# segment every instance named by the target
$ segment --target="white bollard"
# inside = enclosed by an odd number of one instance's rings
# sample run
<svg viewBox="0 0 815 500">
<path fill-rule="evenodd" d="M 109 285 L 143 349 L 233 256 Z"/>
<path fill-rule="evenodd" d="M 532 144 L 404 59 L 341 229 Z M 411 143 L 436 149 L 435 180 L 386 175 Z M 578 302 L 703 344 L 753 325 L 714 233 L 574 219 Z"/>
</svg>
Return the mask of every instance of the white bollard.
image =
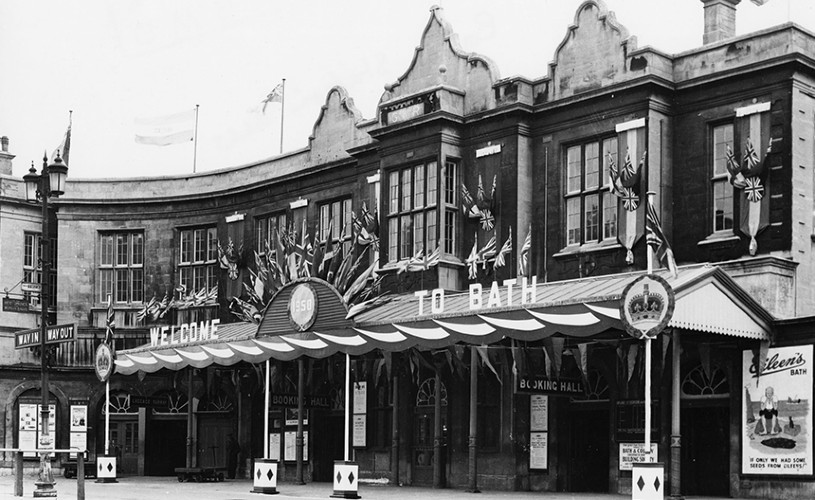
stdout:
<svg viewBox="0 0 815 500">
<path fill-rule="evenodd" d="M 97 478 L 96 483 L 118 483 L 116 475 L 116 456 L 97 456 L 97 469 L 96 476 Z"/>
<path fill-rule="evenodd" d="M 280 493 L 276 490 L 278 471 L 278 461 L 270 459 L 255 459 L 253 479 L 253 488 L 252 493 L 273 494 Z"/>
<path fill-rule="evenodd" d="M 358 494 L 358 477 L 359 475 L 358 464 L 354 462 L 339 461 L 335 461 L 333 478 L 334 486 L 333 494 L 329 497 L 334 498 L 357 499 L 361 498 Z"/>
<path fill-rule="evenodd" d="M 652 463 L 634 463 L 632 467 L 632 500 L 662 500 L 664 497 L 664 464 L 660 462 Z"/>
</svg>

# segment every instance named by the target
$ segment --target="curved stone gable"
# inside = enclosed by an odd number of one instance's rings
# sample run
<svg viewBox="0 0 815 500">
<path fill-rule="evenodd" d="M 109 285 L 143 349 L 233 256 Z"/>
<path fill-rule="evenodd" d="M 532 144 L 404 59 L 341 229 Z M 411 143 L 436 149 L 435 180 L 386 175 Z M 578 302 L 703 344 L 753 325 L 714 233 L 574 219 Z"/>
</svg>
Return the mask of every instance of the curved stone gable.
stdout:
<svg viewBox="0 0 815 500">
<path fill-rule="evenodd" d="M 627 29 L 617 22 L 613 12 L 608 11 L 604 2 L 597 0 L 588 0 L 578 7 L 573 25 L 569 27 L 567 34 L 555 52 L 555 59 L 549 66 L 554 89 L 554 99 L 562 98 L 612 84 L 625 79 L 627 55 L 636 49 L 636 37 L 630 36 Z"/>
<path fill-rule="evenodd" d="M 430 18 L 422 35 L 420 45 L 415 49 L 414 56 L 406 72 L 393 83 L 386 86 L 386 90 L 380 100 L 380 104 L 441 85 L 445 85 L 465 92 L 464 113 L 468 114 L 496 107 L 492 89 L 492 84 L 501 78 L 496 65 L 489 59 L 478 54 L 463 51 L 451 26 L 443 17 L 442 7 L 432 6 Z"/>
<path fill-rule="evenodd" d="M 367 134 L 358 128 L 358 124 L 363 118 L 353 101 L 344 88 L 340 86 L 335 86 L 328 92 L 325 102 L 315 123 L 309 140 L 310 160 L 311 164 L 320 164 L 350 157 L 347 153 L 348 149 L 363 144 L 371 139 Z"/>
</svg>

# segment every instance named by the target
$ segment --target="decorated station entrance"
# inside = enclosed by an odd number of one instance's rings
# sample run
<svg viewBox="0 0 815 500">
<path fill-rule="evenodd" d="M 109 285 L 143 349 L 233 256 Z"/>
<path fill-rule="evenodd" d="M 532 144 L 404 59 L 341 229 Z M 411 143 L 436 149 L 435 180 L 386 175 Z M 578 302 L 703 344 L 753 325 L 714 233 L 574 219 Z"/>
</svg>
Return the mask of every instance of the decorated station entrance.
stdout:
<svg viewBox="0 0 815 500">
<path fill-rule="evenodd" d="M 285 479 L 327 480 L 332 460 L 354 460 L 362 478 L 383 478 L 393 482 L 458 487 L 584 491 L 631 491 L 631 464 L 641 459 L 645 439 L 644 356 L 642 343 L 625 332 L 619 304 L 625 287 L 644 273 L 632 273 L 553 283 L 538 283 L 535 277 L 510 280 L 489 287 L 473 284 L 468 291 L 455 293 L 440 289 L 372 299 L 350 307 L 333 285 L 316 277 L 291 280 L 275 293 L 258 324 L 232 323 L 211 328 L 207 337 L 183 342 L 183 327 L 159 333 L 148 346 L 118 352 L 115 371 L 125 375 L 162 370 L 202 370 L 213 365 L 237 369 L 237 379 L 256 372 L 258 380 L 289 379 L 289 393 L 275 394 L 275 403 L 214 415 L 199 415 L 190 438 L 200 445 L 229 446 L 212 439 L 247 425 L 251 430 L 251 458 L 279 459 Z M 676 276 L 659 273 L 675 292 L 676 306 L 665 332 L 653 341 L 650 438 L 653 458 L 666 463 L 666 470 L 689 471 L 698 460 L 701 442 L 679 422 L 679 408 L 686 409 L 687 375 L 695 369 L 681 366 L 677 345 L 706 364 L 711 358 L 724 361 L 734 349 L 756 350 L 768 340 L 769 316 L 722 271 L 712 266 L 681 268 Z M 702 370 L 701 381 L 709 386 L 716 374 Z M 689 432 L 682 448 L 669 437 Z M 188 450 L 185 465 L 195 466 L 195 454 Z M 708 429 L 714 433 L 725 414 Z M 688 410 L 687 419 L 700 418 Z M 322 444 L 314 448 L 311 435 Z"/>
</svg>

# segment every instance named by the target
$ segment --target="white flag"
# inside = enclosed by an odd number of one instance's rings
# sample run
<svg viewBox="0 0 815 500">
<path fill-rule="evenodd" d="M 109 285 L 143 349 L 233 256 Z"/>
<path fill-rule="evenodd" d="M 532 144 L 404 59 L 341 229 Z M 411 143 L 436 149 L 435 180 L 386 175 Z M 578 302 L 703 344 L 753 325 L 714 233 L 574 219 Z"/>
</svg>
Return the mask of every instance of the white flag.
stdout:
<svg viewBox="0 0 815 500">
<path fill-rule="evenodd" d="M 164 146 L 182 143 L 192 141 L 194 137 L 195 115 L 195 108 L 190 110 L 164 116 L 148 118 L 135 118 L 136 131 L 135 138 L 136 143 L 148 145 Z"/>
</svg>

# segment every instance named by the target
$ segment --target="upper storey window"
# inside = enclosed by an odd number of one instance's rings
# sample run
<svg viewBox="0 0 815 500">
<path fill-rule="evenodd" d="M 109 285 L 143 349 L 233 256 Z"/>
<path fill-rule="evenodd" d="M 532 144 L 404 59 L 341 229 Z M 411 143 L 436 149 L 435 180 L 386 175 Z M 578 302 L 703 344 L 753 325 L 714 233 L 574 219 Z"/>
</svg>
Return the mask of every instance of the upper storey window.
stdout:
<svg viewBox="0 0 815 500">
<path fill-rule="evenodd" d="M 200 292 L 203 288 L 208 291 L 217 286 L 218 256 L 216 227 L 208 227 L 179 230 L 179 253 L 178 266 L 179 282 L 187 294 Z"/>
<path fill-rule="evenodd" d="M 132 231 L 130 232 L 104 232 L 99 234 L 99 292 L 98 301 L 105 303 L 110 296 L 113 302 L 120 303 L 142 302 L 144 297 L 144 235 L 142 231 Z"/>
<path fill-rule="evenodd" d="M 351 250 L 353 208 L 351 197 L 343 199 L 337 200 L 319 205 L 319 224 L 318 233 L 320 242 L 339 244 L 341 242 L 343 246 L 343 251 L 346 256 Z"/>
<path fill-rule="evenodd" d="M 617 198 L 611 191 L 611 184 L 609 172 L 612 165 L 616 165 L 618 156 L 617 136 L 567 147 L 566 152 L 566 188 L 565 192 L 566 216 L 566 235 L 567 245 L 578 245 L 588 243 L 597 243 L 603 240 L 615 239 L 617 235 Z"/>
<path fill-rule="evenodd" d="M 412 257 L 422 250 L 427 254 L 433 252 L 440 244 L 442 252 L 455 255 L 457 246 L 457 231 L 458 219 L 457 200 L 458 164 L 451 160 L 446 161 L 440 170 L 436 160 L 390 171 L 387 178 L 388 182 L 387 216 L 388 222 L 388 262 L 395 262 Z"/>
<path fill-rule="evenodd" d="M 267 247 L 271 252 L 273 257 L 276 252 L 276 243 L 274 239 L 276 234 L 280 235 L 280 232 L 286 228 L 286 213 L 282 212 L 277 214 L 256 218 L 255 224 L 256 252 L 260 255 L 266 255 Z"/>
<path fill-rule="evenodd" d="M 710 223 L 712 232 L 728 231 L 732 232 L 734 225 L 734 187 L 729 183 L 728 158 L 733 152 L 734 127 L 732 122 L 712 127 L 712 176 L 711 180 L 713 209 Z"/>
</svg>

